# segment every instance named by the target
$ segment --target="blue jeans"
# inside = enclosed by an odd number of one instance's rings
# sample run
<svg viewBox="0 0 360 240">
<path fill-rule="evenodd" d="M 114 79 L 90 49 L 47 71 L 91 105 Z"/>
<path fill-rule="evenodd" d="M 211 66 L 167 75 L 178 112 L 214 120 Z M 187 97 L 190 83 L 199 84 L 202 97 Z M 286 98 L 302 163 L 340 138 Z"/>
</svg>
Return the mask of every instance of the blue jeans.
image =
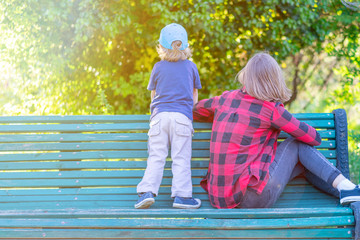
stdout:
<svg viewBox="0 0 360 240">
<path fill-rule="evenodd" d="M 295 177 L 304 173 L 307 180 L 320 189 L 338 198 L 339 194 L 337 189 L 333 188 L 332 184 L 335 179 L 341 172 L 335 167 L 315 148 L 297 140 L 291 137 L 287 139 L 278 146 L 274 161 L 270 166 L 269 171 L 270 178 L 262 193 L 258 195 L 255 190 L 248 188 L 242 202 L 238 207 L 241 208 L 265 208 L 270 207 L 277 201 L 284 189 L 287 183 Z"/>
</svg>

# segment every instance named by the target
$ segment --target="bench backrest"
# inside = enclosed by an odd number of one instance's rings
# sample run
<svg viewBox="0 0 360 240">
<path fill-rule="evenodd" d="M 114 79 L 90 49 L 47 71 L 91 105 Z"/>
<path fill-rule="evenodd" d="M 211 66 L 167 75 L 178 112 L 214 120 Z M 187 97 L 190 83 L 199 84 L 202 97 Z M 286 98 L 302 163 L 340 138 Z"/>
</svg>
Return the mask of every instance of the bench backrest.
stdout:
<svg viewBox="0 0 360 240">
<path fill-rule="evenodd" d="M 96 206 L 128 207 L 132 209 L 136 196 L 136 186 L 142 178 L 146 166 L 147 150 L 147 131 L 149 127 L 149 115 L 107 115 L 105 116 L 36 116 L 0 117 L 0 183 L 1 189 L 6 191 L 0 191 L 0 200 L 5 208 L 24 208 L 41 205 L 48 208 Z M 344 162 L 340 165 L 336 161 L 338 155 L 340 134 L 337 132 L 334 114 L 330 113 L 321 113 L 317 114 L 295 114 L 297 118 L 317 128 L 324 142 L 317 148 L 334 164 L 348 171 L 348 163 Z M 206 195 L 199 185 L 200 180 L 206 174 L 209 157 L 209 142 L 211 131 L 211 123 L 194 123 L 195 133 L 193 138 L 192 167 L 194 194 L 204 200 L 204 207 L 209 206 Z M 316 196 L 317 192 L 302 179 L 296 179 L 285 194 L 285 202 L 297 195 L 299 200 L 312 196 Z M 170 158 L 166 164 L 157 207 L 170 207 L 171 163 Z M 282 133 L 280 139 L 286 138 L 286 134 Z M 279 206 L 283 205 L 280 200 Z"/>
</svg>

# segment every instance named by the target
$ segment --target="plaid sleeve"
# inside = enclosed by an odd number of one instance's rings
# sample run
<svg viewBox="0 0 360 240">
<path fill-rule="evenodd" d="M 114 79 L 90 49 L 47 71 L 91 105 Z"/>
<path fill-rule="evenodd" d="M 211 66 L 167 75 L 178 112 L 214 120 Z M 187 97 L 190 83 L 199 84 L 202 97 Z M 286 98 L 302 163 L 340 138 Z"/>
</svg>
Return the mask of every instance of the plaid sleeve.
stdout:
<svg viewBox="0 0 360 240">
<path fill-rule="evenodd" d="M 194 121 L 205 122 L 212 122 L 214 118 L 214 115 L 216 107 L 218 104 L 220 97 L 221 96 L 217 96 L 209 99 L 204 99 L 200 101 L 194 106 L 193 113 L 193 117 Z"/>
<path fill-rule="evenodd" d="M 283 104 L 276 104 L 272 117 L 272 122 L 271 123 L 274 128 L 281 130 L 288 133 L 292 136 L 301 141 L 313 146 L 317 146 L 321 144 L 321 138 L 318 132 L 314 128 L 307 124 L 298 120 L 290 113 L 284 108 Z"/>
</svg>

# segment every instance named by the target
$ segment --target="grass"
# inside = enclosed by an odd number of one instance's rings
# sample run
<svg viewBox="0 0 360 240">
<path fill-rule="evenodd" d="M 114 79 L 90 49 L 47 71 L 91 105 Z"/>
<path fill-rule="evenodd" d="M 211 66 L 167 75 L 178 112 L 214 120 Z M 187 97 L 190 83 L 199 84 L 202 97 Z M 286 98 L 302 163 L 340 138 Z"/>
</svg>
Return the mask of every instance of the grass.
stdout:
<svg viewBox="0 0 360 240">
<path fill-rule="evenodd" d="M 349 158 L 350 176 L 351 180 L 355 183 L 359 183 L 360 179 L 359 180 L 360 170 L 360 131 L 358 130 L 349 130 L 348 137 L 349 135 L 348 141 L 349 139 Z"/>
</svg>

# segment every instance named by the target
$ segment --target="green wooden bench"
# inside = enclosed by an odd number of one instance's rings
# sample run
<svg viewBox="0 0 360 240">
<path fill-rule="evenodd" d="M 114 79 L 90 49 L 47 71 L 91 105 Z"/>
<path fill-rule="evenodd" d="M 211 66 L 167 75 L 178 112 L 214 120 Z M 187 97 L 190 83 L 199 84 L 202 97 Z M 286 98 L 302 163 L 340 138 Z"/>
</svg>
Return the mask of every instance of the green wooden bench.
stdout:
<svg viewBox="0 0 360 240">
<path fill-rule="evenodd" d="M 134 209 L 134 204 L 137 200 L 136 187 L 142 177 L 146 166 L 147 150 L 147 132 L 149 125 L 149 115 L 125 115 L 109 116 L 36 116 L 0 117 L 0 239 L 161 239 L 165 238 L 174 239 L 248 239 L 252 238 L 269 239 L 354 239 L 355 220 L 352 208 L 340 206 L 337 199 L 323 193 L 311 186 L 302 178 L 297 178 L 289 184 L 275 206 L 268 209 L 215 209 L 211 207 L 206 194 L 198 184 L 206 172 L 209 156 L 209 143 L 211 124 L 203 123 L 193 123 L 196 130 L 194 135 L 192 168 L 194 191 L 194 197 L 200 198 L 203 202 L 201 209 L 189 210 L 174 209 L 170 198 L 171 168 L 170 160 L 166 163 L 166 167 L 160 193 L 151 209 Z M 347 152 L 347 126 L 346 115 L 343 110 L 337 110 L 333 113 L 295 114 L 298 118 L 319 129 L 323 140 L 320 151 L 347 176 L 349 175 Z M 281 138 L 285 138 L 286 134 L 281 134 Z"/>
</svg>

